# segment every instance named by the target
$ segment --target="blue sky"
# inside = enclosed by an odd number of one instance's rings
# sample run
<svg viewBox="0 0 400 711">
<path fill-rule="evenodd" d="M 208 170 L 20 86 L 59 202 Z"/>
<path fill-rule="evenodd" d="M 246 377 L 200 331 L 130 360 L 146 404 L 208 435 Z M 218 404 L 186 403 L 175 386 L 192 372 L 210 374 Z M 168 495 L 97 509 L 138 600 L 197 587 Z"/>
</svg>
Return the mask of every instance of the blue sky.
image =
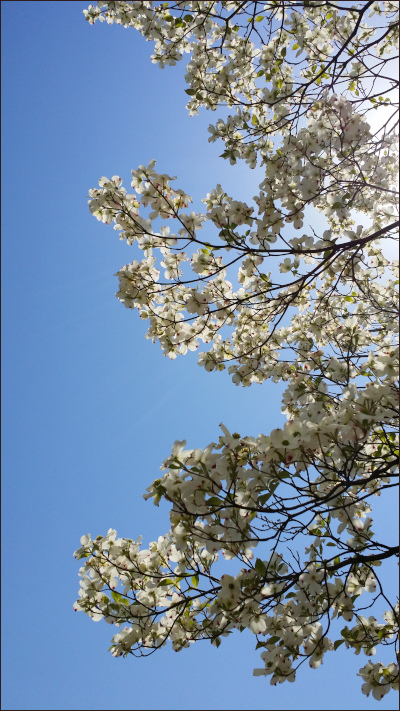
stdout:
<svg viewBox="0 0 400 711">
<path fill-rule="evenodd" d="M 92 219 L 85 197 L 101 176 L 117 174 L 128 184 L 131 169 L 156 157 L 159 171 L 178 176 L 177 185 L 193 196 L 195 204 L 219 181 L 232 196 L 247 200 L 255 193 L 261 174 L 220 160 L 221 145 L 207 143 L 207 128 L 214 114 L 188 119 L 182 65 L 161 71 L 148 59 L 153 47 L 134 31 L 104 24 L 91 27 L 83 20 L 83 2 L 2 2 L 3 158 L 3 239 L 2 280 L 3 312 L 3 708 L 8 709 L 243 709 L 341 709 L 378 707 L 378 703 L 361 695 L 359 679 L 353 674 L 367 661 L 341 649 L 316 672 L 305 668 L 295 683 L 274 688 L 263 678 L 252 679 L 252 669 L 260 664 L 252 634 L 233 635 L 217 650 L 205 642 L 177 654 L 166 648 L 147 660 L 115 659 L 107 652 L 113 630 L 71 610 L 77 596 L 79 564 L 71 557 L 83 533 L 94 536 L 116 527 L 119 535 L 151 541 L 168 530 L 168 511 L 142 499 L 142 494 L 155 477 L 174 440 L 186 438 L 190 447 L 202 447 L 218 437 L 218 422 L 242 434 L 258 435 L 282 424 L 279 385 L 236 389 L 227 374 L 209 374 L 197 366 L 195 354 L 172 361 L 162 357 L 159 347 L 144 339 L 145 325 L 114 298 L 118 280 L 112 275 L 135 256 L 130 248 L 117 240 L 115 232 Z M 385 697 L 385 709 L 395 708 L 395 694 Z"/>
</svg>

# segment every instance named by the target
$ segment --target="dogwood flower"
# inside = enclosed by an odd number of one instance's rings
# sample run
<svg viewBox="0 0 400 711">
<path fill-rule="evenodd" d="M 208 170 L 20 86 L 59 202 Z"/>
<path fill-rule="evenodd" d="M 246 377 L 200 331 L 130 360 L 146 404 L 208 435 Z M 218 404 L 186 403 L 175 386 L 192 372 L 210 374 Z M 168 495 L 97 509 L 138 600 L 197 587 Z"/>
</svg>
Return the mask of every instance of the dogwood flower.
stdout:
<svg viewBox="0 0 400 711">
<path fill-rule="evenodd" d="M 203 638 L 218 646 L 223 637 L 247 629 L 256 636 L 263 664 L 253 675 L 270 677 L 271 685 L 294 681 L 302 661 L 317 670 L 327 653 L 343 643 L 357 655 L 377 656 L 380 644 L 393 645 L 398 633 L 398 609 L 385 591 L 379 565 L 397 553 L 371 518 L 374 497 L 390 495 L 397 470 L 398 262 L 388 259 L 381 242 L 397 235 L 397 135 L 385 111 L 378 128 L 382 105 L 396 108 L 391 97 L 396 81 L 385 65 L 397 43 L 397 2 L 356 3 L 348 13 L 323 3 L 266 4 L 258 17 L 251 2 L 204 3 L 186 2 L 184 8 L 146 2 L 100 2 L 84 11 L 86 21 L 131 26 L 155 44 L 152 61 L 162 67 L 187 59 L 186 76 L 189 114 L 226 107 L 209 129 L 209 142 L 223 142 L 223 159 L 261 170 L 261 182 L 252 201 L 229 195 L 220 184 L 205 194 L 205 214 L 187 209 L 193 198 L 169 174 L 158 172 L 155 159 L 132 170 L 132 194 L 126 192 L 120 176 L 104 177 L 89 192 L 89 210 L 97 220 L 113 226 L 120 239 L 144 254 L 118 270 L 118 299 L 148 324 L 146 338 L 158 343 L 170 360 L 199 349 L 198 364 L 208 372 L 227 370 L 235 385 L 245 387 L 266 382 L 284 383 L 282 417 L 269 433 L 246 437 L 221 425 L 220 436 L 204 448 L 186 449 L 186 440 L 176 441 L 144 498 L 170 505 L 170 530 L 141 550 L 141 539 L 118 538 L 113 528 L 104 536 L 83 536 L 74 556 L 82 562 L 80 592 L 73 609 L 118 627 L 110 650 L 115 657 L 150 653 L 170 641 L 176 652 Z M 363 693 L 378 700 L 398 687 L 398 667 L 369 661 L 360 671 Z M 370 593 L 368 608 L 383 595 L 388 602 L 382 623 L 365 611 L 365 593 Z M 335 643 L 327 637 L 333 618 L 347 622 Z M 327 222 L 321 229 L 317 212 Z"/>
</svg>

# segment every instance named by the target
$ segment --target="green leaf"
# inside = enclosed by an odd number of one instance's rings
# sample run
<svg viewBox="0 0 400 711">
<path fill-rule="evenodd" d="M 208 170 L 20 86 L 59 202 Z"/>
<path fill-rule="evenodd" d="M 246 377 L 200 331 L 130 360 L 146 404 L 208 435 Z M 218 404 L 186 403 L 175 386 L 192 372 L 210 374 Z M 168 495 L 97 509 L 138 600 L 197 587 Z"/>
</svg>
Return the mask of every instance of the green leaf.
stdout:
<svg viewBox="0 0 400 711">
<path fill-rule="evenodd" d="M 254 114 L 253 113 L 252 120 L 252 124 L 254 125 L 258 125 L 259 122 L 257 116 Z"/>
<path fill-rule="evenodd" d="M 193 17 L 190 15 L 188 14 L 183 17 L 185 18 L 183 18 L 186 23 L 189 23 L 193 21 Z"/>
<path fill-rule="evenodd" d="M 113 591 L 111 592 L 111 596 L 116 602 L 121 603 L 122 603 L 123 599 L 120 593 Z"/>
<path fill-rule="evenodd" d="M 261 273 L 260 272 L 260 276 L 262 280 L 268 284 L 270 284 L 271 283 L 267 276 L 265 275 L 267 274 Z"/>
<path fill-rule="evenodd" d="M 285 597 L 285 599 L 287 599 L 291 598 L 296 597 L 296 593 L 292 592 L 288 593 Z"/>
<path fill-rule="evenodd" d="M 167 578 L 160 581 L 158 585 L 161 586 L 165 586 L 173 584 L 175 582 L 171 579 Z"/>
<path fill-rule="evenodd" d="M 265 565 L 261 559 L 257 558 L 255 564 L 255 568 L 256 572 L 263 576 L 266 574 L 267 570 L 266 566 Z"/>
<path fill-rule="evenodd" d="M 256 17 L 256 22 L 260 22 L 265 18 L 261 15 Z"/>
<path fill-rule="evenodd" d="M 273 636 L 267 640 L 267 644 L 274 644 L 279 641 L 280 641 L 280 637 L 278 636 Z"/>
<path fill-rule="evenodd" d="M 283 47 L 281 51 L 281 56 L 285 57 L 283 56 L 285 56 L 287 51 L 286 48 L 287 47 Z"/>
<path fill-rule="evenodd" d="M 205 502 L 207 505 L 216 506 L 220 506 L 222 505 L 222 501 L 218 498 L 216 497 L 212 497 Z"/>
<path fill-rule="evenodd" d="M 262 507 L 271 496 L 271 493 L 266 493 L 268 494 L 264 494 L 258 498 L 258 502 Z"/>
<path fill-rule="evenodd" d="M 260 648 L 265 647 L 265 643 L 259 642 L 256 645 L 255 650 L 256 648 L 256 650 Z"/>
<path fill-rule="evenodd" d="M 186 92 L 184 93 L 186 93 L 190 96 L 192 96 L 196 94 L 197 90 L 193 89 L 188 89 L 184 91 Z"/>
<path fill-rule="evenodd" d="M 344 639 L 340 640 L 336 640 L 334 643 L 334 650 L 336 651 L 345 641 Z"/>
<path fill-rule="evenodd" d="M 295 43 L 292 48 L 294 50 L 299 49 L 299 45 L 296 43 Z"/>
<path fill-rule="evenodd" d="M 275 491 L 279 484 L 279 481 L 274 481 L 269 484 L 269 489 L 271 493 L 271 494 Z"/>
<path fill-rule="evenodd" d="M 197 588 L 199 583 L 199 576 L 200 575 L 196 574 L 191 577 L 191 579 L 192 585 Z"/>
</svg>

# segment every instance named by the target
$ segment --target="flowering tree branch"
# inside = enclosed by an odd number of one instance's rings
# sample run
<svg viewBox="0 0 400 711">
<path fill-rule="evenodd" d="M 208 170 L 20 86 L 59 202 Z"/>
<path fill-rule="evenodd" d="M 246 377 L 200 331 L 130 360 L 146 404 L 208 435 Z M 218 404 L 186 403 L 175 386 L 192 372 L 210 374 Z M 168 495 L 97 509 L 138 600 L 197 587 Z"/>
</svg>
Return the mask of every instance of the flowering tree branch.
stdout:
<svg viewBox="0 0 400 711">
<path fill-rule="evenodd" d="M 159 342 L 165 355 L 173 359 L 205 344 L 198 363 L 208 371 L 227 369 L 236 385 L 247 386 L 270 379 L 287 383 L 282 410 L 288 419 L 282 428 L 254 437 L 230 433 L 222 423 L 220 439 L 203 449 L 185 449 L 186 441 L 176 443 L 146 495 L 158 505 L 162 498 L 170 503 L 171 530 L 142 551 L 139 540 L 119 539 L 111 528 L 105 536 L 83 536 L 75 557 L 84 559 L 80 595 L 74 609 L 121 627 L 110 648 L 114 656 L 151 654 L 170 640 L 176 652 L 203 638 L 216 645 L 235 630 L 253 632 L 264 665 L 253 674 L 271 677 L 272 684 L 295 680 L 296 671 L 306 660 L 315 670 L 328 652 L 342 645 L 371 657 L 386 646 L 398 650 L 398 604 L 387 592 L 376 569 L 399 554 L 394 542 L 372 531 L 372 503 L 374 496 L 387 496 L 398 483 L 398 346 L 398 263 L 385 257 L 380 240 L 397 240 L 397 136 L 394 130 L 398 101 L 391 63 L 398 40 L 398 4 L 392 1 L 347 3 L 298 0 L 157 3 L 147 1 L 101 2 L 85 11 L 86 19 L 131 26 L 156 45 L 152 61 L 163 67 L 188 57 L 186 76 L 189 114 L 226 105 L 233 113 L 209 126 L 210 140 L 224 142 L 223 159 L 262 166 L 266 173 L 252 204 L 230 197 L 219 184 L 204 197 L 205 213 L 185 211 L 192 199 L 183 189 L 170 186 L 175 178 L 156 172 L 155 161 L 132 171 L 132 194 L 127 193 L 119 176 L 103 177 L 89 193 L 91 214 L 118 231 L 120 238 L 144 254 L 119 270 L 118 300 L 150 323 L 146 337 Z M 363 693 L 380 699 L 399 685 L 397 664 L 369 661 L 360 669 Z M 216 562 L 222 557 L 241 564 L 238 574 L 217 574 Z M 362 614 L 380 599 L 387 608 L 380 621 Z M 322 217 L 307 225 L 309 208 Z M 354 626 L 340 628 L 340 618 Z"/>
</svg>

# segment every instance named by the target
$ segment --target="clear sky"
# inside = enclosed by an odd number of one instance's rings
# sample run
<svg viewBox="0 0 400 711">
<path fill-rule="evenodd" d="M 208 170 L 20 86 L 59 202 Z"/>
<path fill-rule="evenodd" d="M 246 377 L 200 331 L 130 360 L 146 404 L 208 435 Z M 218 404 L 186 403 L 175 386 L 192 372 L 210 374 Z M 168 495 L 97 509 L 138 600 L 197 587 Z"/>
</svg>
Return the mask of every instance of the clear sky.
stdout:
<svg viewBox="0 0 400 711">
<path fill-rule="evenodd" d="M 114 298 L 118 280 L 112 275 L 135 256 L 131 248 L 119 241 L 114 230 L 99 224 L 90 214 L 85 197 L 101 176 L 119 175 L 129 184 L 130 169 L 156 158 L 159 171 L 179 176 L 176 184 L 194 197 L 196 210 L 200 200 L 218 181 L 236 199 L 249 199 L 255 194 L 261 173 L 220 160 L 221 145 L 207 143 L 207 128 L 214 115 L 206 114 L 190 119 L 185 109 L 184 64 L 161 71 L 149 59 L 153 47 L 131 29 L 84 22 L 82 2 L 2 2 L 3 158 L 3 257 L 2 262 L 3 330 L 3 709 L 378 709 L 379 703 L 362 696 L 355 672 L 368 661 L 341 648 L 316 671 L 304 667 L 295 684 L 270 687 L 268 678 L 252 678 L 252 669 L 260 665 L 252 633 L 234 634 L 217 649 L 205 641 L 177 654 L 167 647 L 146 660 L 115 659 L 107 652 L 114 629 L 73 612 L 72 605 L 77 597 L 79 564 L 72 558 L 82 533 L 103 534 L 112 526 L 120 535 L 135 538 L 142 533 L 145 544 L 169 530 L 168 510 L 141 499 L 146 487 L 154 480 L 175 439 L 187 439 L 189 447 L 203 447 L 218 437 L 218 422 L 243 435 L 256 435 L 281 425 L 280 386 L 268 383 L 262 387 L 235 388 L 227 374 L 209 374 L 197 366 L 195 353 L 172 361 L 163 357 L 159 347 L 144 339 L 145 325 Z M 379 708 L 394 709 L 397 698 L 392 692 Z"/>
</svg>

